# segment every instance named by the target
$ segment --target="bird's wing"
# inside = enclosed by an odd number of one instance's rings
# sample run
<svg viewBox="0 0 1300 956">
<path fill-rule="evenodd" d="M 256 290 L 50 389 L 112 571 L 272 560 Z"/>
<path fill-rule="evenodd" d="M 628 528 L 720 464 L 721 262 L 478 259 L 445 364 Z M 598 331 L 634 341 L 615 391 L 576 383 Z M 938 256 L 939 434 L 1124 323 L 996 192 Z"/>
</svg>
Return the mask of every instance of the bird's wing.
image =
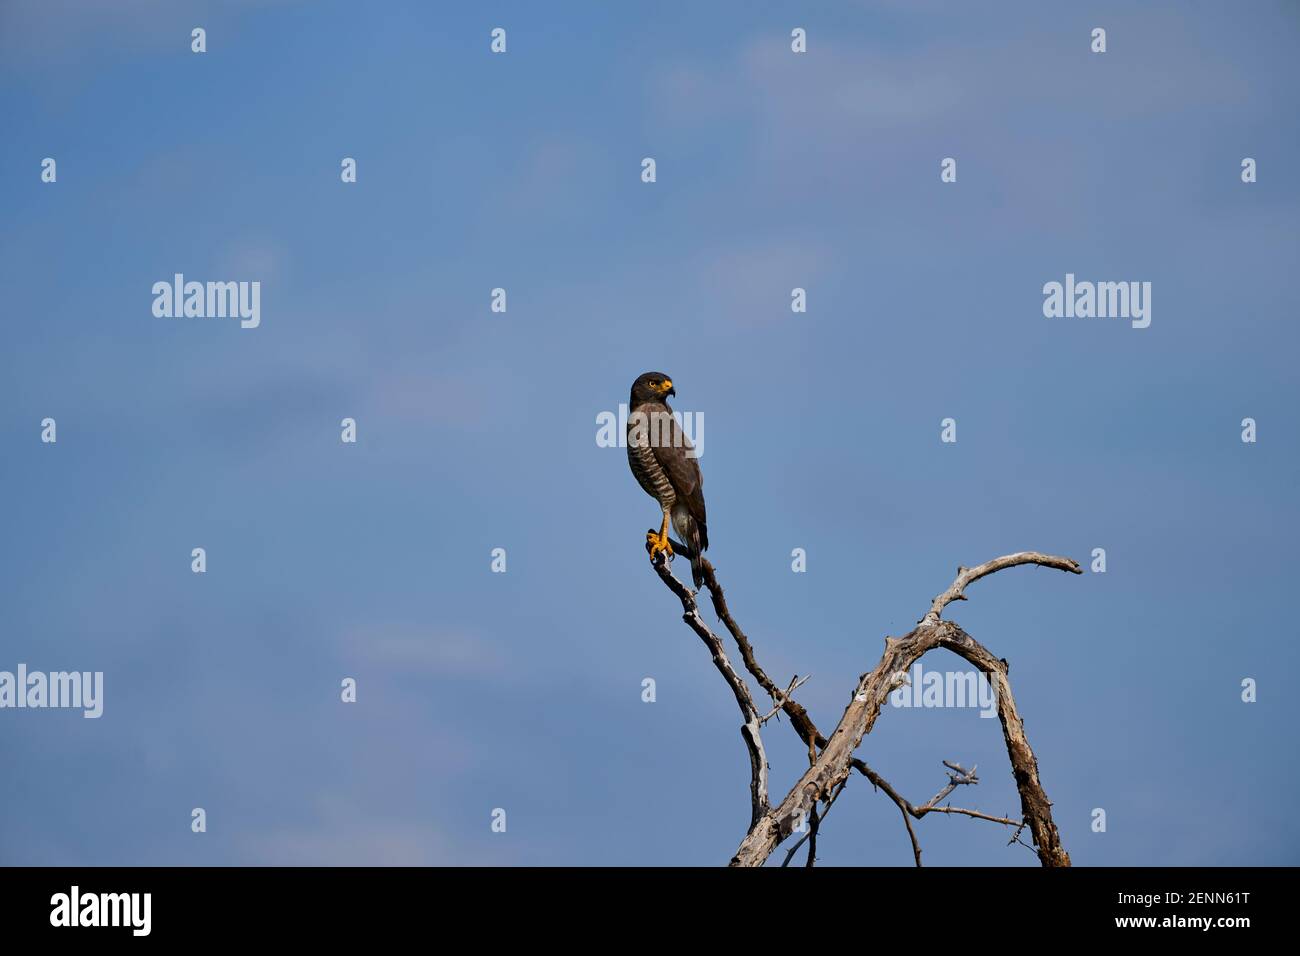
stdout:
<svg viewBox="0 0 1300 956">
<path fill-rule="evenodd" d="M 655 458 L 673 486 L 678 501 L 685 505 L 688 511 L 700 527 L 702 546 L 707 546 L 706 521 L 706 509 L 702 489 L 702 474 L 697 457 L 688 453 L 693 447 L 674 417 L 669 428 L 670 440 L 665 442 L 662 437 L 653 447 Z"/>
</svg>

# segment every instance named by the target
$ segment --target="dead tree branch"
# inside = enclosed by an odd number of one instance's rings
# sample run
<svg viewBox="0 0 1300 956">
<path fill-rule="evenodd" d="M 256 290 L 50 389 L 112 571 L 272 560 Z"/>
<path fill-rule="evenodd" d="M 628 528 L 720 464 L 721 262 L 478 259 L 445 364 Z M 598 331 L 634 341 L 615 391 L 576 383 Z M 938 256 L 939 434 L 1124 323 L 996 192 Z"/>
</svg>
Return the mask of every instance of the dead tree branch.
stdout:
<svg viewBox="0 0 1300 956">
<path fill-rule="evenodd" d="M 959 566 L 957 578 L 949 588 L 935 598 L 929 611 L 919 623 L 932 626 L 938 623 L 943 609 L 952 601 L 967 600 L 963 591 L 971 583 L 997 571 L 1023 564 L 1033 564 L 1054 568 L 1076 574 L 1082 573 L 1078 563 L 1068 558 L 1047 555 L 1036 552 L 1021 552 L 997 558 L 971 569 Z"/>
<path fill-rule="evenodd" d="M 1039 781 L 1036 760 L 1024 734 L 1023 724 L 1013 700 L 1003 664 L 954 623 L 942 621 L 938 625 L 919 627 L 901 639 L 886 638 L 886 650 L 878 666 L 860 679 L 853 698 L 828 743 L 814 763 L 777 807 L 773 808 L 749 832 L 732 861 L 734 865 L 749 866 L 761 865 L 780 842 L 784 841 L 812 802 L 841 782 L 853 769 L 853 753 L 873 725 L 894 685 L 894 675 L 906 671 L 926 652 L 940 646 L 952 650 L 985 672 L 993 684 L 1008 751 L 1022 803 L 1022 810 L 1038 848 L 1040 860 L 1045 866 L 1069 865 L 1050 813 L 1050 805 Z"/>
<path fill-rule="evenodd" d="M 751 761 L 751 828 L 770 809 L 768 799 L 768 764 L 761 736 L 762 718 L 758 712 L 748 687 L 730 663 L 722 642 L 703 621 L 692 591 L 680 583 L 672 573 L 662 552 L 651 562 L 660 578 L 679 599 L 683 609 L 683 619 L 701 639 L 709 650 L 714 664 L 734 694 L 744 720 L 741 730 Z"/>
<path fill-rule="evenodd" d="M 1023 564 L 1035 564 L 1078 574 L 1082 571 L 1074 560 L 1033 552 L 1003 556 L 971 569 L 961 567 L 953 584 L 933 601 L 930 609 L 918 626 L 902 638 L 885 638 L 886 649 L 875 669 L 861 676 L 852 699 L 830 739 L 822 735 L 804 708 L 790 696 L 802 681 L 793 681 L 784 691 L 770 679 L 757 662 L 752 645 L 731 614 L 711 563 L 705 560 L 702 567 L 717 615 L 734 638 L 746 667 L 772 699 L 776 709 L 763 718 L 758 715 L 747 688 L 726 659 L 718 640 L 700 619 L 693 592 L 679 583 L 662 559 L 655 563 L 656 571 L 682 602 L 685 620 L 714 652 L 714 662 L 732 687 L 747 723 L 742 732 L 750 745 L 754 801 L 750 828 L 731 862 L 735 866 L 758 866 L 814 812 L 817 800 L 828 799 L 827 809 L 841 791 L 850 773 L 856 769 L 893 800 L 904 817 L 918 867 L 922 853 L 909 817 L 918 819 L 931 812 L 953 813 L 1018 827 L 1011 841 L 1015 842 L 1024 826 L 1029 828 L 1042 866 L 1069 866 L 1069 857 L 1062 846 L 1038 774 L 1036 758 L 1030 747 L 1007 678 L 1008 667 L 957 625 L 939 618 L 945 606 L 963 599 L 966 586 L 996 571 Z M 922 807 L 915 807 L 853 753 L 871 730 L 889 693 L 898 686 L 913 663 L 936 646 L 951 650 L 981 670 L 992 684 L 1010 761 L 1021 800 L 1023 818 L 1017 821 L 961 808 L 937 806 L 956 786 L 978 782 L 973 772 L 945 761 L 951 772 L 949 785 Z M 765 761 L 757 729 L 778 710 L 785 712 L 809 751 L 810 767 L 775 809 L 767 801 Z M 673 540 L 674 551 L 690 557 L 690 549 Z"/>
<path fill-rule="evenodd" d="M 950 768 L 949 783 L 925 804 L 919 807 L 914 806 L 897 792 L 887 781 L 863 762 L 855 760 L 854 765 L 876 788 L 884 792 L 900 809 L 911 841 L 916 866 L 921 867 L 921 849 L 910 818 L 920 819 L 930 812 L 962 815 L 1016 827 L 1013 842 L 1025 825 L 1026 821 L 993 816 L 969 809 L 937 805 L 959 786 L 979 783 L 974 767 L 968 772 L 959 765 L 945 760 L 944 765 Z"/>
</svg>

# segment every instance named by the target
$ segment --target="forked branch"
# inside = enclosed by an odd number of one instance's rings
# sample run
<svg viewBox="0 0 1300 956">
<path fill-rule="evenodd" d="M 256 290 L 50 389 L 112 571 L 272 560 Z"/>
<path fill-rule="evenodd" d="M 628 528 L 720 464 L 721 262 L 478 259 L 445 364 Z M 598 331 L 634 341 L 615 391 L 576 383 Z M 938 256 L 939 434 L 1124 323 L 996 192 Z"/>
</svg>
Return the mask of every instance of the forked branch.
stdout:
<svg viewBox="0 0 1300 956">
<path fill-rule="evenodd" d="M 910 821 L 932 812 L 959 814 L 1016 827 L 1013 843 L 1027 826 L 1043 866 L 1070 866 L 1051 815 L 1051 805 L 1039 781 L 1036 758 L 1026 738 L 1007 677 L 1007 666 L 957 625 L 939 618 L 946 605 L 965 598 L 964 591 L 970 583 L 1001 569 L 1032 563 L 1078 574 L 1081 568 L 1072 559 L 1025 551 L 998 558 L 973 568 L 960 568 L 953 584 L 937 597 L 917 627 L 902 638 L 885 638 L 885 651 L 875 668 L 860 678 L 850 702 L 830 739 L 822 735 L 804 708 L 791 695 L 800 682 L 794 681 L 784 689 L 777 686 L 757 663 L 751 643 L 732 617 L 711 563 L 703 561 L 705 584 L 710 590 L 715 611 L 737 643 L 746 667 L 782 711 L 808 748 L 810 765 L 776 808 L 767 799 L 767 769 L 759 729 L 773 714 L 759 715 L 743 679 L 732 669 L 719 640 L 701 620 L 693 592 L 677 581 L 663 558 L 654 563 L 656 571 L 682 603 L 685 620 L 710 648 L 715 663 L 732 688 L 746 721 L 742 731 L 751 755 L 751 826 L 731 862 L 738 866 L 760 866 L 785 839 L 815 816 L 817 801 L 837 798 L 853 769 L 859 771 L 893 800 L 903 814 L 918 866 L 921 849 Z M 871 730 L 889 693 L 898 686 L 914 662 L 938 646 L 960 655 L 985 674 L 993 689 L 1013 774 L 1021 799 L 1022 819 L 996 817 L 977 811 L 938 805 L 957 786 L 977 783 L 977 777 L 957 764 L 945 762 L 951 771 L 949 785 L 922 807 L 915 807 L 853 753 Z M 674 540 L 674 550 L 689 557 L 691 551 Z"/>
</svg>

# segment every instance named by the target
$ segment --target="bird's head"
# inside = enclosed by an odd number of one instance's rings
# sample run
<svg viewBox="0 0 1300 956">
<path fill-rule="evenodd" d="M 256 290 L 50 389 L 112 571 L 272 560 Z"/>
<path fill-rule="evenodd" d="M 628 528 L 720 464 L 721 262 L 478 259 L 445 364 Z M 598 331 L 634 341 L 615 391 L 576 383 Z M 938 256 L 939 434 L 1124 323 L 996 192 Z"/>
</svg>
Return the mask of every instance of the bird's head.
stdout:
<svg viewBox="0 0 1300 956">
<path fill-rule="evenodd" d="M 660 372 L 646 372 L 638 377 L 634 382 L 631 389 L 630 406 L 634 408 L 646 402 L 654 402 L 663 403 L 668 396 L 675 396 L 675 389 L 669 376 Z"/>
</svg>

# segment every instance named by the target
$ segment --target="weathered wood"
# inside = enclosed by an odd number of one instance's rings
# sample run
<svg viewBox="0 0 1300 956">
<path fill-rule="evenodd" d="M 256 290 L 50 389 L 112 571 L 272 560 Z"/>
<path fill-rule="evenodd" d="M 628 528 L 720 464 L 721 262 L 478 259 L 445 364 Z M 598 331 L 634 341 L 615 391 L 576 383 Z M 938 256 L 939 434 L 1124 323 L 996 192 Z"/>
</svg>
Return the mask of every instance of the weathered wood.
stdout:
<svg viewBox="0 0 1300 956">
<path fill-rule="evenodd" d="M 900 679 L 922 655 L 939 646 L 954 651 L 985 672 L 993 683 L 1002 727 L 1024 815 L 1044 866 L 1069 866 L 1069 859 L 1050 814 L 1051 804 L 1041 786 L 1036 760 L 1027 738 L 1006 676 L 1005 665 L 953 622 L 942 621 L 936 625 L 922 625 L 901 639 L 887 638 L 885 651 L 875 669 L 861 677 L 852 699 L 824 749 L 783 800 L 751 828 L 732 861 L 735 866 L 759 866 L 809 812 L 812 805 L 847 778 L 854 768 L 853 753 L 871 730 L 889 694 L 901 683 Z"/>
<path fill-rule="evenodd" d="M 938 623 L 941 613 L 946 606 L 954 601 L 965 600 L 964 590 L 971 583 L 997 571 L 1023 564 L 1035 564 L 1077 574 L 1083 573 L 1078 564 L 1072 559 L 1033 552 L 1022 552 L 997 558 L 971 569 L 959 566 L 957 578 L 949 588 L 935 598 L 930 609 L 920 623 L 932 625 Z"/>
<path fill-rule="evenodd" d="M 885 638 L 885 651 L 875 668 L 860 678 L 851 701 L 829 739 L 822 735 L 805 709 L 791 697 L 797 681 L 782 689 L 759 666 L 752 645 L 731 614 L 711 563 L 703 561 L 704 581 L 711 594 L 715 611 L 735 640 L 747 669 L 771 697 L 809 749 L 810 766 L 777 807 L 770 807 L 767 792 L 767 766 L 759 732 L 763 721 L 742 678 L 732 669 L 719 640 L 701 619 L 694 593 L 676 580 L 662 556 L 653 563 L 656 571 L 682 603 L 685 620 L 709 647 L 715 663 L 732 688 L 746 721 L 742 731 L 751 755 L 751 824 L 730 865 L 761 866 L 803 820 L 821 821 L 854 769 L 866 776 L 901 808 L 918 865 L 922 854 L 910 820 L 934 812 L 959 814 L 1017 827 L 1013 840 L 1028 826 L 1042 866 L 1070 866 L 1051 814 L 1051 803 L 1041 785 L 1036 758 L 1030 746 L 1007 677 L 1008 666 L 957 625 L 939 618 L 944 608 L 955 600 L 965 600 L 964 590 L 970 583 L 1001 569 L 1032 563 L 1078 574 L 1081 570 L 1073 560 L 1029 551 L 997 558 L 971 569 L 959 568 L 955 582 L 936 598 L 917 628 L 901 638 Z M 853 754 L 871 730 L 889 694 L 906 680 L 905 674 L 922 655 L 936 648 L 950 649 L 981 670 L 993 686 L 1008 755 L 1023 809 L 1020 821 L 937 804 L 958 785 L 977 783 L 974 772 L 945 761 L 952 771 L 949 785 L 919 809 L 903 798 L 878 774 Z M 808 866 L 813 864 L 815 839 L 811 831 Z M 815 806 L 818 800 L 829 801 L 819 817 Z M 674 549 L 689 557 L 690 551 L 673 542 Z"/>
<path fill-rule="evenodd" d="M 747 685 L 731 664 L 722 642 L 705 623 L 699 612 L 693 592 L 675 578 L 672 573 L 665 552 L 659 552 L 652 561 L 652 565 L 663 581 L 678 598 L 683 608 L 683 619 L 701 639 L 709 650 L 714 664 L 732 691 L 744 719 L 741 731 L 750 758 L 751 768 L 751 827 L 755 825 L 770 808 L 768 800 L 768 765 L 761 735 L 762 720 Z M 678 543 L 673 542 L 675 552 Z"/>
</svg>

